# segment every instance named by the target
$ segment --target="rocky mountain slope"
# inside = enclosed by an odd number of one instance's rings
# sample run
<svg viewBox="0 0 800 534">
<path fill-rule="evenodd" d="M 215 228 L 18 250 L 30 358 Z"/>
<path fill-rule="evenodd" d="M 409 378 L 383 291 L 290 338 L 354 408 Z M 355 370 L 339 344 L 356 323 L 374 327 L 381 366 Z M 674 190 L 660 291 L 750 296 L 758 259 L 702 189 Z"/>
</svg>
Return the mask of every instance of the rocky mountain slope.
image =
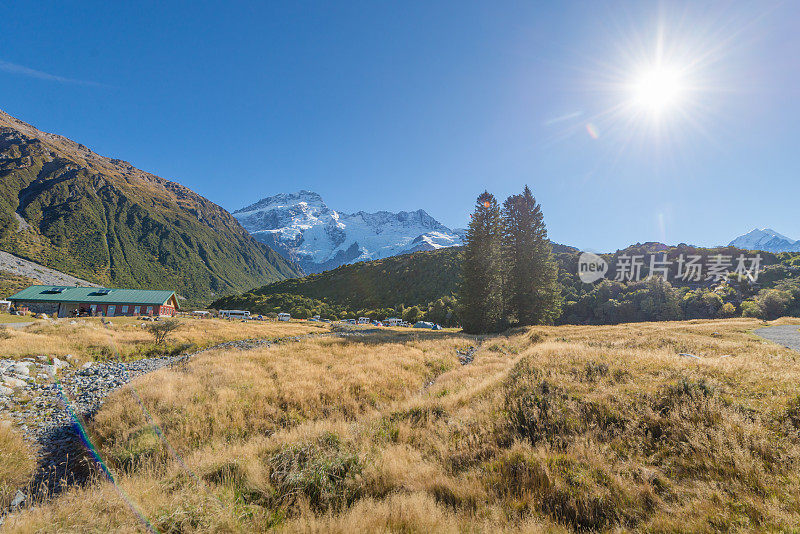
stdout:
<svg viewBox="0 0 800 534">
<path fill-rule="evenodd" d="M 309 191 L 301 191 L 296 193 L 280 194 L 266 198 L 232 213 L 256 239 L 271 246 L 286 258 L 297 262 L 307 273 L 317 273 L 355 262 L 380 259 L 397 255 L 461 245 L 462 239 L 457 232 L 441 224 L 423 210 L 395 213 L 383 211 L 372 213 L 361 211 L 349 214 L 330 209 L 319 194 Z"/>
<path fill-rule="evenodd" d="M 787 252 L 800 252 L 800 241 L 796 241 L 781 234 L 771 229 L 767 228 L 765 229 L 755 229 L 748 233 L 738 237 L 732 241 L 729 246 L 733 246 L 739 248 L 747 250 L 760 250 L 774 253 Z"/>
<path fill-rule="evenodd" d="M 183 186 L 135 168 L 127 162 L 98 155 L 83 145 L 60 136 L 43 132 L 0 111 L 0 249 L 49 267 L 103 285 L 174 289 L 194 300 L 232 292 L 299 275 L 300 270 L 268 247 L 254 240 L 227 211 Z"/>
</svg>

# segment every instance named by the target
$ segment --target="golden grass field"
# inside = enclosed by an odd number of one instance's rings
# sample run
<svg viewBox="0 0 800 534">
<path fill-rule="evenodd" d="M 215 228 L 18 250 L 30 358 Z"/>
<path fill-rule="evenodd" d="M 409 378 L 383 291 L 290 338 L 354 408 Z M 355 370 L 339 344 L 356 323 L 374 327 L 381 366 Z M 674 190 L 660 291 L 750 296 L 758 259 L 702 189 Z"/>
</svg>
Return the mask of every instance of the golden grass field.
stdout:
<svg viewBox="0 0 800 534">
<path fill-rule="evenodd" d="M 461 367 L 455 351 L 474 344 L 476 338 L 450 332 L 391 331 L 360 337 L 320 337 L 244 351 L 210 351 L 192 358 L 183 369 L 161 369 L 113 393 L 92 423 L 89 434 L 116 476 L 116 485 L 103 479 L 7 517 L 4 527 L 11 532 L 139 532 L 148 524 L 159 532 L 465 532 L 563 532 L 586 531 L 687 532 L 795 531 L 800 523 L 800 354 L 759 339 L 750 332 L 763 324 L 750 318 L 609 326 L 534 327 L 484 339 L 473 363 Z M 134 388 L 148 414 L 132 395 Z M 688 351 L 700 359 L 677 356 Z"/>
<path fill-rule="evenodd" d="M 280 324 L 273 321 L 253 321 L 245 322 L 214 319 L 202 319 L 182 318 L 180 328 L 170 336 L 167 347 L 155 347 L 153 336 L 141 325 L 150 323 L 138 321 L 134 318 L 112 318 L 110 327 L 103 325 L 100 318 L 78 319 L 74 324 L 64 318 L 57 321 L 38 320 L 32 325 L 22 329 L 0 328 L 0 358 L 19 358 L 43 355 L 62 357 L 72 353 L 80 362 L 118 358 L 126 359 L 158 354 L 164 351 L 176 353 L 201 349 L 228 341 L 255 338 L 278 338 L 329 330 L 320 323 L 307 323 L 293 322 Z"/>
</svg>

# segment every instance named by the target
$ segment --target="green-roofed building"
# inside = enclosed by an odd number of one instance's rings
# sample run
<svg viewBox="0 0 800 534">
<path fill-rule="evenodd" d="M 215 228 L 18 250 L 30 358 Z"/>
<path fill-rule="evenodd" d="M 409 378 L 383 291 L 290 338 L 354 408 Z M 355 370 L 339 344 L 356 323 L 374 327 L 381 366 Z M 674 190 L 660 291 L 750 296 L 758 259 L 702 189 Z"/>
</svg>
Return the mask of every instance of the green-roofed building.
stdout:
<svg viewBox="0 0 800 534">
<path fill-rule="evenodd" d="M 7 298 L 17 310 L 25 308 L 34 313 L 43 313 L 60 317 L 91 316 L 101 315 L 106 317 L 147 315 L 152 316 L 173 316 L 179 308 L 177 297 L 174 291 L 163 290 L 116 289 L 112 288 L 33 285 Z"/>
</svg>

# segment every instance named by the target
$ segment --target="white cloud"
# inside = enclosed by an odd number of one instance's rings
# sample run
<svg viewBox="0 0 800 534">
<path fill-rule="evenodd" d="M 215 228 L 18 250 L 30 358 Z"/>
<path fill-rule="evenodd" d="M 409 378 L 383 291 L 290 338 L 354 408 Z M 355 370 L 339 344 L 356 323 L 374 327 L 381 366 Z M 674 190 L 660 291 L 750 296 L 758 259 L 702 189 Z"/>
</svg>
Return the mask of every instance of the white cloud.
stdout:
<svg viewBox="0 0 800 534">
<path fill-rule="evenodd" d="M 1 60 L 0 61 L 0 70 L 13 74 L 17 74 L 34 78 L 62 83 L 95 86 L 103 86 L 100 83 L 75 79 L 59 76 L 20 65 Z"/>
</svg>

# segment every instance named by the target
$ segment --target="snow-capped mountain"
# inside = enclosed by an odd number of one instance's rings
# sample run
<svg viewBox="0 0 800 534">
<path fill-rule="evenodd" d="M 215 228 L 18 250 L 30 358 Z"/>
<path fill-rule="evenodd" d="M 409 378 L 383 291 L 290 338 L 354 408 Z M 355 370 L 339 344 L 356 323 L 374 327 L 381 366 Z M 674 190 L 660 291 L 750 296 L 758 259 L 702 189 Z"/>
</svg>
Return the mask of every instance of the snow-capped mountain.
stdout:
<svg viewBox="0 0 800 534">
<path fill-rule="evenodd" d="M 748 233 L 738 237 L 731 242 L 730 246 L 748 250 L 759 250 L 776 253 L 781 252 L 800 252 L 800 241 L 796 241 L 781 234 L 771 229 L 755 229 Z"/>
<path fill-rule="evenodd" d="M 266 243 L 288 259 L 295 261 L 309 274 L 332 269 L 345 264 L 382 258 L 412 252 L 461 245 L 463 240 L 458 233 L 441 224 L 423 210 L 395 213 L 383 211 L 372 213 L 361 211 L 351 214 L 334 211 L 327 206 L 319 194 L 305 190 L 295 193 L 284 193 L 266 198 L 232 213 L 257 240 Z"/>
</svg>

